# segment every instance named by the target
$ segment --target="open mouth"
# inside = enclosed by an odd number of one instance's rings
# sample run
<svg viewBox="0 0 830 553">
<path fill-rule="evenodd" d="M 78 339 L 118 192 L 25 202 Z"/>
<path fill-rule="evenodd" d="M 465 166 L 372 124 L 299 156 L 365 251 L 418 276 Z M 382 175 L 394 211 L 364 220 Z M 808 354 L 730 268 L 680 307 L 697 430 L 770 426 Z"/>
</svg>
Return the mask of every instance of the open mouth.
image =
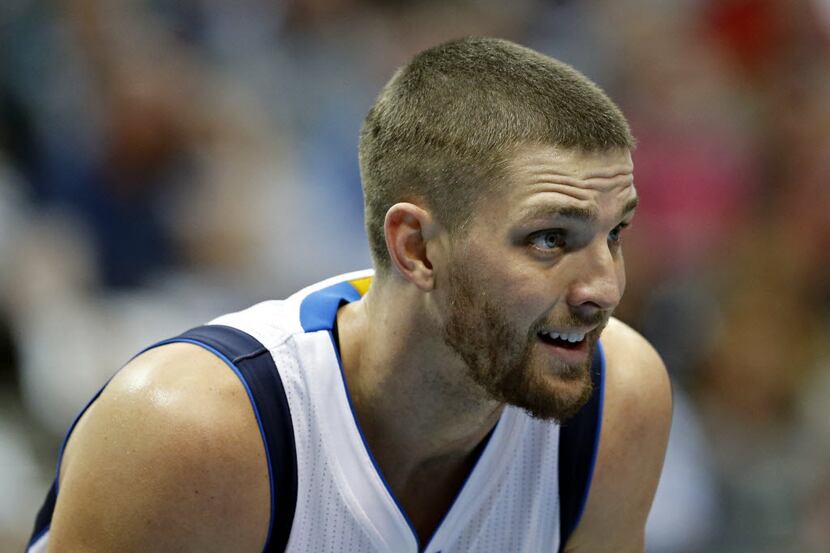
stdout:
<svg viewBox="0 0 830 553">
<path fill-rule="evenodd" d="M 586 341 L 586 334 L 574 333 L 560 333 L 549 331 L 545 331 L 538 333 L 538 335 L 541 341 L 547 344 L 565 349 L 574 350 L 578 350 L 583 348 Z"/>
</svg>

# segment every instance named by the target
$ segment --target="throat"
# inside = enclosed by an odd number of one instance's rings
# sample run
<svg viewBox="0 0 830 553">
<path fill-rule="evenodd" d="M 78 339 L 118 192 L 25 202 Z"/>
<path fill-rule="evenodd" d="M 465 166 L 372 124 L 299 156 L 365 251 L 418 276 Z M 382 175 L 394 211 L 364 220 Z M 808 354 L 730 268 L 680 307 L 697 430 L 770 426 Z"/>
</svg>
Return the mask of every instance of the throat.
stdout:
<svg viewBox="0 0 830 553">
<path fill-rule="evenodd" d="M 420 545 L 425 548 L 442 522 L 449 514 L 457 498 L 463 491 L 464 485 L 477 466 L 495 430 L 494 426 L 474 448 L 465 455 L 440 457 L 420 464 L 405 475 L 395 471 L 393 467 L 387 465 L 390 470 L 387 475 L 383 460 L 378 459 L 380 469 L 387 478 L 392 492 L 413 526 Z"/>
<path fill-rule="evenodd" d="M 489 435 L 467 456 L 455 461 L 441 461 L 429 464 L 425 467 L 417 470 L 404 482 L 392 486 L 392 490 L 413 526 L 421 547 L 425 547 L 437 530 L 441 523 L 451 510 L 456 499 L 462 492 L 466 481 L 475 468 L 479 459 L 489 440 Z"/>
</svg>

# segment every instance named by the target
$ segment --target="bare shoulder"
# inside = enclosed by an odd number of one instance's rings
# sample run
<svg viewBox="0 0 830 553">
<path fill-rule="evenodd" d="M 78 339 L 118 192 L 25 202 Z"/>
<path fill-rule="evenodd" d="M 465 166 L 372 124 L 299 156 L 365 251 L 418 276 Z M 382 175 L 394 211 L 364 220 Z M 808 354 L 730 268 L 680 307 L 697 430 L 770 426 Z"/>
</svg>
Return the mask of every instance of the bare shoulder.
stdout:
<svg viewBox="0 0 830 553">
<path fill-rule="evenodd" d="M 662 468 L 671 420 L 671 386 L 664 364 L 659 355 L 643 336 L 617 319 L 612 319 L 601 336 L 606 359 L 605 395 L 599 453 L 586 509 L 581 521 L 568 544 L 567 552 L 642 552 L 644 545 L 644 527 Z"/>
<path fill-rule="evenodd" d="M 268 471 L 258 425 L 244 386 L 224 362 L 203 348 L 189 344 L 169 344 L 144 353 L 121 370 L 80 420 L 68 442 L 61 468 L 59 495 L 50 532 L 50 550 L 121 551 L 190 551 L 261 550 L 267 533 L 270 510 Z"/>
<path fill-rule="evenodd" d="M 670 383 L 665 366 L 657 351 L 643 336 L 626 324 L 612 316 L 601 337 L 606 359 L 607 373 L 607 386 L 611 387 L 612 399 L 626 399 L 630 401 L 647 399 L 654 395 L 657 400 L 670 391 Z M 660 401 L 641 406 L 646 409 L 652 407 L 660 409 Z"/>
</svg>

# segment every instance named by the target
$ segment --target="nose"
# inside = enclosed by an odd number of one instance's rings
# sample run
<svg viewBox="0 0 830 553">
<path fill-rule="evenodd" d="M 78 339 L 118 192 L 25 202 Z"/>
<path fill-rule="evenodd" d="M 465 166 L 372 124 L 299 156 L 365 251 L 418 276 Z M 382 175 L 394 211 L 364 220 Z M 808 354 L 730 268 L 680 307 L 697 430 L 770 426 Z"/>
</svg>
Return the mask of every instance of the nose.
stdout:
<svg viewBox="0 0 830 553">
<path fill-rule="evenodd" d="M 570 307 L 590 313 L 597 311 L 611 311 L 620 303 L 625 286 L 625 274 L 622 256 L 621 252 L 611 250 L 606 242 L 590 245 L 575 253 L 579 256 L 574 268 L 575 272 L 568 291 L 567 300 Z"/>
</svg>

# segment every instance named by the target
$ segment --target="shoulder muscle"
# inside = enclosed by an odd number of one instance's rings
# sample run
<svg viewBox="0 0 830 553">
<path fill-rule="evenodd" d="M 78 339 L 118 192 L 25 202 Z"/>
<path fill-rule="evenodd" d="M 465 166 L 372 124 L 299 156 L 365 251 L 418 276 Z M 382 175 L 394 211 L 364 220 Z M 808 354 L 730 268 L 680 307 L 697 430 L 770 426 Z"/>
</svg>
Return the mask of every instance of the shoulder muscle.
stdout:
<svg viewBox="0 0 830 553">
<path fill-rule="evenodd" d="M 267 534 L 270 506 L 267 466 L 257 422 L 243 385 L 222 361 L 197 345 L 171 344 L 148 351 L 121 370 L 80 420 L 68 442 L 61 468 L 60 489 L 50 532 L 50 549 L 58 551 L 186 551 L 261 550 Z"/>
</svg>

